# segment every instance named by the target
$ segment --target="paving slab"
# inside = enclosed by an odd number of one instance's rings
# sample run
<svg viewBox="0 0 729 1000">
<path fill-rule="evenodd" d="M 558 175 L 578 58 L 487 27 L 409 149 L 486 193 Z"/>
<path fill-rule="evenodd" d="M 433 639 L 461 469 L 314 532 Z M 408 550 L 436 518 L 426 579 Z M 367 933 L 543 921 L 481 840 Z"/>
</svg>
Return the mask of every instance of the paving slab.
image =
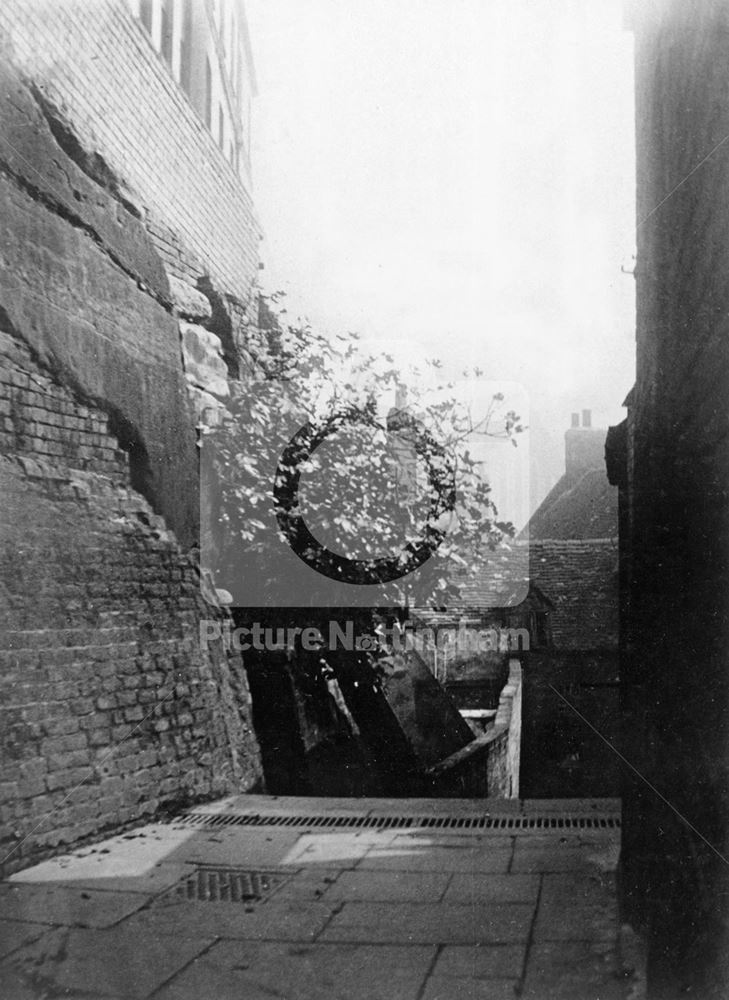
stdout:
<svg viewBox="0 0 729 1000">
<path fill-rule="evenodd" d="M 618 868 L 620 857 L 620 843 L 618 838 L 614 838 L 610 841 L 607 841 L 601 844 L 588 844 L 584 845 L 583 850 L 589 863 L 601 871 L 615 873 Z"/>
<path fill-rule="evenodd" d="M 279 903 L 286 900 L 316 901 L 320 899 L 326 894 L 328 901 L 331 890 L 345 871 L 341 869 L 316 868 L 312 870 L 305 869 L 292 872 L 278 889 L 274 890 L 273 898 Z"/>
<path fill-rule="evenodd" d="M 513 835 L 521 841 L 523 847 L 534 849 L 571 847 L 576 848 L 593 847 L 601 849 L 618 843 L 619 837 L 615 830 L 590 829 L 574 833 L 536 833 L 530 830 L 524 831 L 515 831 Z"/>
<path fill-rule="evenodd" d="M 526 941 L 535 907 L 525 904 L 496 904 L 480 907 L 445 904 L 425 904 L 398 903 L 388 904 L 346 902 L 341 910 L 334 915 L 319 939 L 323 941 L 345 941 L 367 943 L 453 944 L 508 943 Z"/>
<path fill-rule="evenodd" d="M 85 887 L 148 893 L 160 890 L 182 877 L 184 869 L 174 856 L 183 844 L 194 838 L 196 831 L 163 824 L 150 824 L 133 831 L 110 838 L 99 844 L 84 847 L 42 862 L 10 877 L 9 883 L 72 883 L 77 889 Z"/>
<path fill-rule="evenodd" d="M 136 874 L 152 867 L 155 863 L 167 860 L 177 846 L 194 836 L 196 830 L 177 824 L 154 823 L 145 825 L 129 832 L 110 837 L 99 843 L 85 846 L 40 863 L 31 868 L 10 877 L 10 881 L 35 879 L 44 882 L 48 873 L 57 870 L 84 859 L 91 865 L 95 863 L 118 874 Z"/>
<path fill-rule="evenodd" d="M 146 897 L 130 892 L 108 892 L 54 884 L 31 884 L 5 883 L 0 885 L 0 911 L 4 919 L 44 924 L 101 928 L 112 926 L 144 905 Z"/>
<path fill-rule="evenodd" d="M 607 942 L 596 942 L 553 941 L 536 943 L 530 951 L 527 964 L 527 971 L 521 1000 L 627 1000 L 627 982 L 621 973 L 615 946 Z"/>
<path fill-rule="evenodd" d="M 333 831 L 300 835 L 291 850 L 282 859 L 281 864 L 292 865 L 353 867 L 372 849 L 387 849 L 391 843 L 394 835 L 388 832 L 367 831 L 355 832 Z"/>
<path fill-rule="evenodd" d="M 39 991 L 39 987 L 18 969 L 3 964 L 0 968 L 0 986 L 4 1000 L 37 1000 L 42 995 Z"/>
<path fill-rule="evenodd" d="M 600 871 L 616 871 L 619 850 L 616 844 L 608 844 L 603 847 L 577 847 L 557 843 L 540 847 L 533 847 L 527 838 L 515 838 L 514 856 L 511 870 L 518 873 L 581 872 L 588 874 Z"/>
<path fill-rule="evenodd" d="M 10 954 L 23 945 L 40 937 L 49 928 L 41 924 L 1 919 L 0 924 L 0 959 Z"/>
<path fill-rule="evenodd" d="M 160 901 L 130 917 L 126 923 L 138 933 L 161 934 L 173 936 L 177 933 L 246 940 L 275 940 L 285 942 L 311 942 L 330 920 L 336 903 L 329 907 L 322 902 L 292 899 L 279 902 L 274 895 L 269 901 L 249 906 L 243 903 L 190 901 L 177 898 L 168 901 Z"/>
<path fill-rule="evenodd" d="M 74 991 L 64 990 L 62 996 L 63 1000 L 92 1000 L 92 996 L 88 992 L 72 990 Z M 56 1000 L 55 994 L 45 992 L 39 997 L 38 993 L 33 994 L 34 1000 Z M 129 1000 L 128 996 L 125 998 L 118 995 L 104 994 L 102 1000 Z M 15 997 L 8 997 L 4 1000 L 15 1000 Z"/>
<path fill-rule="evenodd" d="M 466 873 L 455 872 L 453 875 L 443 898 L 444 902 L 468 905 L 480 905 L 493 902 L 517 902 L 536 903 L 540 885 L 540 876 L 528 874 Z"/>
<path fill-rule="evenodd" d="M 458 846 L 430 848 L 427 844 L 393 845 L 386 847 L 372 847 L 357 865 L 358 870 L 402 871 L 421 872 L 507 873 L 512 857 L 512 849 L 496 848 L 483 850 L 463 844 Z"/>
<path fill-rule="evenodd" d="M 214 812 L 271 815 L 285 814 L 311 815 L 372 812 L 382 802 L 403 800 L 364 799 L 351 797 L 341 797 L 321 798 L 310 796 L 276 796 L 243 794 L 226 798 L 210 804 L 196 807 L 195 812 Z"/>
<path fill-rule="evenodd" d="M 485 979 L 518 980 L 523 973 L 526 951 L 526 943 L 517 945 L 446 946 L 440 951 L 431 975 L 440 978 L 481 980 Z"/>
<path fill-rule="evenodd" d="M 63 868 L 48 866 L 44 873 L 45 877 L 40 879 L 36 870 L 32 870 L 32 878 L 26 883 L 22 879 L 23 873 L 13 877 L 13 884 L 52 885 L 80 890 L 96 890 L 104 892 L 122 892 L 135 893 L 147 896 L 161 892 L 175 884 L 195 869 L 192 864 L 160 862 L 137 875 L 125 874 L 116 874 L 113 865 L 107 869 L 103 864 L 96 864 L 96 858 L 87 864 L 87 859 L 79 859 L 78 863 L 73 863 Z"/>
<path fill-rule="evenodd" d="M 189 938 L 180 933 L 173 937 L 162 936 L 125 926 L 107 930 L 90 930 L 58 928 L 17 952 L 0 967 L 0 982 L 10 974 L 33 986 L 37 992 L 33 996 L 49 996 L 41 990 L 52 985 L 56 995 L 66 996 L 68 991 L 76 990 L 91 997 L 146 997 L 208 947 L 213 941 L 200 934 Z"/>
<path fill-rule="evenodd" d="M 360 901 L 436 903 L 443 897 L 450 879 L 449 873 L 425 872 L 385 872 L 365 870 L 363 871 L 345 871 L 327 891 L 325 900 L 328 904 L 333 900 Z"/>
<path fill-rule="evenodd" d="M 519 980 L 478 980 L 442 978 L 437 976 L 432 976 L 427 982 L 421 1000 L 516 1000 Z"/>
<path fill-rule="evenodd" d="M 244 942 L 220 942 L 177 976 L 156 996 L 154 1000 L 203 1000 L 209 996 L 219 1000 L 270 1000 L 275 997 L 287 1000 L 417 1000 L 435 953 L 435 948 L 356 945 L 296 945 L 252 944 Z"/>
<path fill-rule="evenodd" d="M 478 835 L 465 830 L 440 834 L 422 831 L 398 833 L 393 836 L 392 843 L 395 847 L 405 846 L 409 849 L 414 848 L 474 848 L 485 851 L 493 851 L 498 849 L 511 850 L 513 843 L 513 837 L 504 835 Z"/>
<path fill-rule="evenodd" d="M 301 838 L 301 832 L 271 828 L 257 828 L 233 827 L 226 829 L 205 828 L 196 830 L 194 836 L 180 843 L 169 859 L 178 862 L 216 864 L 258 869 L 296 865 L 291 859 Z"/>
<path fill-rule="evenodd" d="M 482 817 L 495 813 L 501 815 L 522 813 L 524 802 L 517 800 L 508 800 L 501 798 L 471 798 L 449 799 L 417 798 L 380 798 L 378 799 L 363 799 L 362 802 L 370 807 L 372 814 L 390 814 L 399 816 L 436 818 L 440 816 L 451 817 Z"/>
<path fill-rule="evenodd" d="M 0 886 L 0 995 L 11 1000 L 63 997 L 67 1000 L 260 1000 L 451 1000 L 513 1000 L 517 987 L 526 1000 L 625 1000 L 631 984 L 619 972 L 614 876 L 620 830 L 490 832 L 477 829 L 299 827 L 269 826 L 197 826 L 176 822 L 149 825 L 22 871 Z M 484 801 L 277 799 L 258 796 L 229 798 L 200 808 L 206 811 L 286 815 L 328 815 L 479 816 L 503 804 Z M 267 898 L 255 904 L 190 900 L 166 891 L 200 865 L 278 872 L 283 880 Z M 505 803 L 515 813 L 548 810 L 549 803 Z"/>
<path fill-rule="evenodd" d="M 586 816 L 597 817 L 608 815 L 619 815 L 621 811 L 621 798 L 573 798 L 531 799 L 519 800 L 520 810 L 526 815 L 537 815 L 552 814 L 558 817 L 566 812 L 575 813 Z"/>
<path fill-rule="evenodd" d="M 562 940 L 583 941 L 616 941 L 619 931 L 617 898 L 613 875 L 600 875 L 548 874 L 543 876 L 543 883 L 533 938 L 538 941 Z"/>
</svg>

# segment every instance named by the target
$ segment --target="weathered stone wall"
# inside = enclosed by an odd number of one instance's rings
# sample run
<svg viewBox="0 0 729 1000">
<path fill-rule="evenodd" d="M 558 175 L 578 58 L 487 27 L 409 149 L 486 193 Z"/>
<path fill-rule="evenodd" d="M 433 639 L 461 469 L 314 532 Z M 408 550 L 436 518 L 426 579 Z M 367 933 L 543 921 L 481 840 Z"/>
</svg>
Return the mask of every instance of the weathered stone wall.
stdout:
<svg viewBox="0 0 729 1000">
<path fill-rule="evenodd" d="M 729 619 L 727 597 L 729 574 L 729 243 L 729 107 L 726 66 L 729 61 L 729 7 L 719 0 L 654 0 L 635 9 L 638 216 L 637 303 L 637 379 L 629 417 L 630 570 L 622 670 L 627 718 L 625 753 L 645 780 L 626 774 L 622 884 L 627 912 L 649 932 L 649 977 L 655 995 L 726 996 L 729 991 L 729 687 Z"/>
<path fill-rule="evenodd" d="M 166 519 L 184 545 L 196 540 L 199 502 L 194 484 L 197 476 L 196 431 L 182 366 L 178 321 L 172 313 L 168 278 L 143 225 L 112 191 L 93 180 L 62 150 L 30 89 L 6 66 L 0 72 L 0 210 L 4 222 L 3 265 L 0 271 L 0 302 L 5 329 L 15 331 L 42 364 L 83 397 L 102 403 L 130 457 L 133 483 Z"/>
<path fill-rule="evenodd" d="M 250 724 L 248 689 L 241 662 L 217 648 L 202 653 L 198 644 L 198 619 L 223 614 L 203 599 L 200 578 L 187 550 L 196 542 L 199 500 L 195 416 L 188 393 L 178 319 L 165 270 L 149 236 L 108 168 L 90 170 L 79 146 L 69 156 L 32 89 L 6 66 L 0 76 L 0 208 L 5 226 L 0 273 L 0 488 L 3 498 L 0 527 L 0 656 L 2 853 L 12 868 L 50 851 L 186 801 L 251 787 L 260 777 L 259 755 Z"/>
</svg>

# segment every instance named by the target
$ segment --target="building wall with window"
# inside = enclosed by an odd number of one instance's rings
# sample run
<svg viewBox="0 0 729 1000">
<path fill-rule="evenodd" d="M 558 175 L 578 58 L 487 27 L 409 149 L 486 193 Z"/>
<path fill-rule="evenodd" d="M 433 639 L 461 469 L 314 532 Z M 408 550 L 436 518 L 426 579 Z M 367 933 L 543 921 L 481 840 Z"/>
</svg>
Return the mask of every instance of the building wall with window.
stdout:
<svg viewBox="0 0 729 1000">
<path fill-rule="evenodd" d="M 247 306 L 255 286 L 261 234 L 252 199 L 250 161 L 251 103 L 257 92 L 243 6 L 239 0 L 23 0 L 7 0 L 0 11 L 0 28 L 14 63 L 51 104 L 63 114 L 84 148 L 97 152 L 109 164 L 143 218 L 169 273 L 195 284 L 206 277 L 221 291 Z"/>
<path fill-rule="evenodd" d="M 145 29 L 154 47 L 160 54 L 226 157 L 246 185 L 250 188 L 250 155 L 251 103 L 257 92 L 243 6 L 236 0 L 129 0 L 130 8 Z"/>
</svg>

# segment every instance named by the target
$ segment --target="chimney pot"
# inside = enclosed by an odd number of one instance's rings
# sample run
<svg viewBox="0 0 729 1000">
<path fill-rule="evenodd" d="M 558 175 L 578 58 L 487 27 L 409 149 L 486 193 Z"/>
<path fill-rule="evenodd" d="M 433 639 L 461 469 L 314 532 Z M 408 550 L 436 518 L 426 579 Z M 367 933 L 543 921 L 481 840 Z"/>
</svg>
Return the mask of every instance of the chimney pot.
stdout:
<svg viewBox="0 0 729 1000">
<path fill-rule="evenodd" d="M 596 469 L 604 467 L 604 452 L 605 432 L 601 429 L 592 427 L 592 410 L 586 409 L 579 414 L 572 414 L 572 426 L 565 431 L 565 474 L 573 481 L 589 470 Z M 580 426 L 580 415 L 583 421 Z"/>
</svg>

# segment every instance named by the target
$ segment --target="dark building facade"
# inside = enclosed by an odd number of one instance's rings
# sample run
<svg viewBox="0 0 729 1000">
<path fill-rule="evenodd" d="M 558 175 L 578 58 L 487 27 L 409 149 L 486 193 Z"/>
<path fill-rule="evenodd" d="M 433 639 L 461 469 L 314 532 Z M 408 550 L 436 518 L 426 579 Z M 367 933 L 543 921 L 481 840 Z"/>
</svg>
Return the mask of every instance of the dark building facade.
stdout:
<svg viewBox="0 0 729 1000">
<path fill-rule="evenodd" d="M 691 996 L 717 999 L 729 995 L 729 656 L 729 492 L 729 231 L 726 206 L 729 201 L 729 82 L 729 7 L 713 0 L 656 0 L 633 7 L 630 24 L 635 36 L 637 155 L 637 381 L 629 397 L 627 422 L 612 431 L 608 449 L 611 477 L 621 491 L 621 664 L 625 754 L 624 825 L 621 881 L 625 913 L 646 934 L 649 942 L 649 993 L 656 998 Z"/>
</svg>

